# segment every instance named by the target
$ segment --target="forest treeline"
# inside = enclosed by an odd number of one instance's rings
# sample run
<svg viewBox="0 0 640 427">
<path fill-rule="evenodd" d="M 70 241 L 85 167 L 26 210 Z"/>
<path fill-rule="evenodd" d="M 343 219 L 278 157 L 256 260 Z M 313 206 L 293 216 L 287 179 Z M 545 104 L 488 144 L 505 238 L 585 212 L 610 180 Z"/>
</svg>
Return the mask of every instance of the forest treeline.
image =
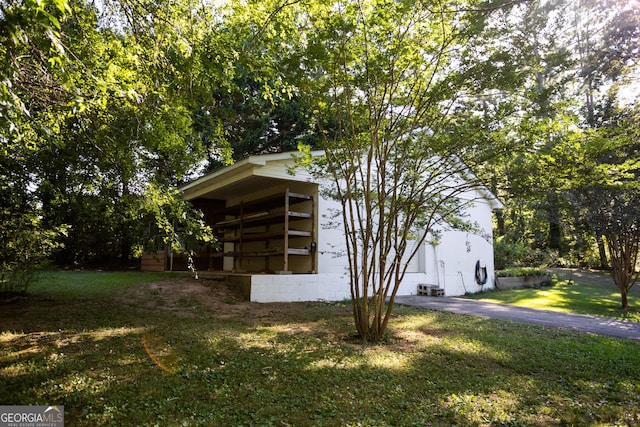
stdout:
<svg viewBox="0 0 640 427">
<path fill-rule="evenodd" d="M 296 150 L 300 147 L 322 148 L 327 135 L 338 141 L 346 121 L 327 113 L 335 96 L 327 76 L 340 67 L 355 82 L 362 77 L 357 58 L 367 58 L 367 80 L 395 85 L 418 57 L 429 68 L 428 45 L 438 45 L 448 62 L 431 74 L 438 80 L 437 91 L 414 92 L 419 99 L 407 99 L 406 105 L 428 105 L 425 116 L 435 111 L 447 120 L 440 130 L 439 151 L 459 156 L 506 205 L 496 216 L 495 243 L 497 268 L 513 265 L 576 265 L 607 268 L 624 258 L 635 264 L 640 236 L 639 76 L 640 4 L 632 0 L 527 0 L 369 1 L 272 0 L 219 2 L 202 0 L 0 0 L 0 240 L 0 269 L 6 275 L 47 262 L 66 267 L 135 265 L 144 247 L 160 238 L 180 242 L 191 236 L 210 242 L 210 230 L 180 197 L 177 187 L 203 174 L 251 154 Z M 394 50 L 393 31 L 381 32 L 358 46 L 346 43 L 329 30 L 338 18 L 347 38 L 349 22 L 366 18 L 393 26 L 402 7 L 428 11 L 432 22 L 401 51 Z M 432 128 L 440 123 L 406 109 L 416 128 L 424 121 Z M 353 109 L 372 112 L 359 93 L 352 93 Z M 391 56 L 397 60 L 397 75 L 385 68 Z M 368 102 L 384 95 L 371 86 Z M 444 34 L 456 34 L 449 40 L 437 39 Z"/>
</svg>

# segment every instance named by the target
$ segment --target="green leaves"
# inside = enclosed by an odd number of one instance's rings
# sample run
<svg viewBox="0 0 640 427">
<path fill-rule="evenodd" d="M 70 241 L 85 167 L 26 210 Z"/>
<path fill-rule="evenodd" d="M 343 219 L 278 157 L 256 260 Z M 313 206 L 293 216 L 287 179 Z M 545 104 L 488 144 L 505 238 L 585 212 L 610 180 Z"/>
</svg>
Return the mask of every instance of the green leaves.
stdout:
<svg viewBox="0 0 640 427">
<path fill-rule="evenodd" d="M 304 68 L 310 71 L 304 89 L 312 104 L 326 156 L 319 165 L 334 181 L 334 188 L 325 190 L 341 201 L 352 286 L 352 298 L 356 328 L 364 340 L 381 340 L 392 308 L 383 304 L 387 297 L 393 298 L 415 252 L 408 248 L 420 245 L 432 230 L 443 227 L 474 231 L 474 226 L 462 213 L 464 203 L 458 197 L 478 184 L 468 172 L 465 162 L 475 165 L 485 160 L 496 149 L 477 140 L 477 134 L 499 126 L 500 115 L 483 114 L 478 106 L 496 90 L 513 89 L 521 80 L 495 77 L 497 64 L 484 63 L 477 67 L 481 51 L 495 53 L 490 59 L 507 61 L 508 55 L 498 49 L 509 36 L 503 28 L 493 33 L 478 23 L 474 14 L 489 13 L 477 11 L 474 4 L 465 2 L 447 5 L 418 2 L 374 1 L 352 2 L 346 1 L 329 5 L 315 4 L 306 21 Z"/>
<path fill-rule="evenodd" d="M 636 270 L 637 261 L 640 254 L 640 213 L 637 208 L 640 201 L 640 162 L 638 158 L 638 110 L 630 108 L 618 114 L 605 126 L 585 132 L 583 145 L 576 150 L 578 161 L 574 172 L 567 181 L 567 194 L 579 217 L 597 237 L 604 238 L 615 283 L 621 291 L 622 308 L 627 308 L 627 292 L 634 286 L 639 276 Z"/>
<path fill-rule="evenodd" d="M 28 1 L 3 5 L 0 33 L 13 42 L 0 47 L 0 88 L 0 156 L 0 184 L 21 196 L 10 200 L 8 208 L 12 213 L 22 210 L 21 200 L 29 200 L 28 213 L 43 219 L 38 227 L 45 231 L 69 224 L 69 232 L 64 238 L 66 246 L 57 248 L 57 261 L 63 263 L 105 261 L 119 258 L 128 263 L 135 246 L 142 243 L 145 223 L 141 221 L 144 197 L 150 187 L 170 189 L 182 182 L 205 154 L 201 141 L 195 136 L 189 94 L 184 88 L 189 86 L 191 50 L 185 43 L 187 33 L 192 35 L 191 41 L 196 42 L 199 29 L 168 25 L 164 18 L 176 13 L 188 5 L 152 5 L 147 2 L 136 3 L 135 13 L 151 7 L 154 11 L 153 19 L 136 21 L 141 28 L 146 25 L 147 34 L 131 34 L 129 26 L 109 26 L 124 16 L 109 15 L 126 9 L 113 8 L 116 2 L 104 2 L 99 21 L 96 8 L 89 4 L 61 1 Z M 156 33 L 156 44 L 152 43 L 151 33 Z"/>
</svg>

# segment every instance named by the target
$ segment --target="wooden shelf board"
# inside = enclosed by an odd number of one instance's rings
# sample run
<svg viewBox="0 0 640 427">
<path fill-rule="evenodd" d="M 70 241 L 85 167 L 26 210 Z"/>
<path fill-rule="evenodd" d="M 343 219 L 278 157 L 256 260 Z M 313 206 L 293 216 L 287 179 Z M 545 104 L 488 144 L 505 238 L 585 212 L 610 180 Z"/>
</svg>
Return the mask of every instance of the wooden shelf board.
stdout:
<svg viewBox="0 0 640 427">
<path fill-rule="evenodd" d="M 239 214 L 241 210 L 254 210 L 257 206 L 260 210 L 267 211 L 279 206 L 284 206 L 284 204 L 286 193 L 277 193 L 279 194 L 269 196 L 244 203 L 228 207 L 224 211 L 225 213 L 230 215 Z M 312 200 L 312 196 L 307 194 L 289 192 L 289 204 L 292 205 Z"/>
<path fill-rule="evenodd" d="M 225 242 L 238 242 L 242 241 L 246 242 L 251 241 L 256 241 L 274 239 L 283 239 L 286 233 L 291 238 L 300 237 L 311 237 L 313 233 L 309 231 L 297 230 L 290 230 L 286 232 L 283 230 L 279 230 L 281 231 L 276 231 L 260 233 L 247 233 L 241 236 L 235 237 L 221 238 L 220 241 Z"/>
<path fill-rule="evenodd" d="M 290 221 L 309 219 L 312 219 L 312 213 L 289 211 L 288 213 L 282 212 L 270 213 L 263 213 L 259 215 L 251 215 L 240 218 L 218 222 L 215 226 L 219 228 L 238 228 L 241 224 L 248 227 L 278 223 L 279 222 L 283 222 L 285 215 L 288 215 Z"/>
<path fill-rule="evenodd" d="M 214 257 L 258 257 L 271 256 L 284 255 L 284 250 L 281 248 L 273 248 L 269 249 L 241 252 L 235 251 L 215 253 L 210 256 Z M 301 248 L 288 248 L 288 255 L 300 255 L 304 256 L 312 254 L 309 249 Z"/>
</svg>

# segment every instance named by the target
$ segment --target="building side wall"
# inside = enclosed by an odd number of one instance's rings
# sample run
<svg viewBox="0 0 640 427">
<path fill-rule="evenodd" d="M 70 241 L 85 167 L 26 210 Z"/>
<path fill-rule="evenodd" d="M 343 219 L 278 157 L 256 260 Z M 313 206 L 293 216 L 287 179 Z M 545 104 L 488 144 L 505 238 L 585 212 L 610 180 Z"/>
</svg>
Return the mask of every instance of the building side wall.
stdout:
<svg viewBox="0 0 640 427">
<path fill-rule="evenodd" d="M 452 296 L 464 295 L 466 293 L 475 293 L 495 287 L 492 230 L 492 210 L 488 203 L 482 200 L 477 200 L 467 211 L 469 218 L 476 222 L 483 232 L 479 234 L 456 231 L 443 231 L 441 240 L 435 245 L 428 244 L 425 249 L 425 262 L 429 284 L 433 284 L 445 289 L 445 295 Z M 486 268 L 487 281 L 483 286 L 476 282 L 476 264 L 479 260 L 480 266 Z"/>
<path fill-rule="evenodd" d="M 251 301 L 263 303 L 276 302 L 328 301 L 342 301 L 351 299 L 348 274 L 331 273 L 318 274 L 274 275 L 251 275 Z M 418 283 L 425 283 L 425 274 L 409 274 L 399 290 L 399 295 L 415 295 Z"/>
<path fill-rule="evenodd" d="M 275 302 L 328 300 L 335 301 L 350 299 L 349 260 L 347 255 L 341 206 L 337 201 L 323 197 L 322 187 L 332 184 L 327 182 L 315 183 L 306 172 L 299 170 L 294 177 L 288 174 L 287 167 L 292 160 L 278 157 L 276 161 L 267 161 L 262 165 L 255 164 L 251 173 L 241 170 L 246 176 L 264 177 L 264 183 L 259 179 L 254 180 L 259 184 L 245 192 L 246 186 L 236 193 L 225 193 L 226 207 L 282 192 L 287 188 L 294 192 L 314 194 L 313 240 L 317 243 L 317 252 L 310 256 L 290 256 L 288 270 L 299 274 L 259 274 L 283 270 L 283 258 L 277 256 L 269 257 L 246 257 L 241 261 L 232 257 L 224 257 L 222 268 L 227 271 L 244 271 L 258 273 L 248 275 L 243 285 L 254 302 Z M 409 263 L 406 275 L 398 291 L 398 295 L 415 295 L 419 284 L 429 284 L 443 288 L 447 296 L 463 295 L 494 287 L 494 272 L 492 230 L 492 208 L 484 193 L 470 190 L 463 195 L 474 202 L 466 208 L 467 219 L 476 223 L 481 231 L 477 233 L 443 230 L 437 242 L 430 237 L 418 248 L 416 256 Z M 486 269 L 488 280 L 483 287 L 476 283 L 475 270 L 477 261 Z M 311 241 L 307 238 L 293 238 L 289 246 L 303 248 Z M 251 243 L 259 251 L 261 245 L 272 248 L 282 243 L 273 238 L 273 241 Z M 283 225 L 277 224 L 264 229 L 256 229 L 255 232 L 270 232 Z M 235 243 L 228 242 L 224 244 L 224 251 L 236 251 Z M 310 224 L 299 223 L 294 226 L 306 230 Z M 230 183 L 237 182 L 238 176 L 227 178 Z"/>
<path fill-rule="evenodd" d="M 411 262 L 404 280 L 399 289 L 398 295 L 411 295 L 417 293 L 417 284 L 421 283 L 433 285 L 445 289 L 445 295 L 454 296 L 477 292 L 495 287 L 492 233 L 492 209 L 487 200 L 478 198 L 466 209 L 467 219 L 477 224 L 480 232 L 476 233 L 442 229 L 440 239 L 436 242 L 428 239 L 424 242 Z M 347 256 L 340 204 L 336 201 L 321 198 L 318 203 L 318 275 L 328 280 L 318 279 L 325 286 L 334 286 L 345 288 L 349 293 L 349 261 Z M 483 286 L 476 282 L 476 265 L 477 261 L 486 269 L 487 281 Z M 468 194 L 469 198 L 474 198 L 475 194 Z"/>
</svg>

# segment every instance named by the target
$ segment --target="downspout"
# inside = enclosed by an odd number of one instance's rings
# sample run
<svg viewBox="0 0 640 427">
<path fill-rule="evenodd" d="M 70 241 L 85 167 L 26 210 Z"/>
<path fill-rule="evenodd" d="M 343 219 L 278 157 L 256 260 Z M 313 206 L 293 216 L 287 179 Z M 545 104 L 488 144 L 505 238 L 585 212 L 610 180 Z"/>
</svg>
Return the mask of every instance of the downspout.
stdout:
<svg viewBox="0 0 640 427">
<path fill-rule="evenodd" d="M 468 289 L 467 291 L 466 286 L 464 280 L 464 276 L 462 272 L 463 271 L 458 271 L 458 273 L 460 276 L 462 282 L 463 288 L 465 292 L 465 295 L 468 294 Z"/>
<path fill-rule="evenodd" d="M 438 288 L 440 287 L 440 275 L 438 266 L 438 262 L 437 247 L 435 243 L 431 243 L 432 249 L 433 247 L 434 259 L 434 267 L 436 279 L 436 283 L 435 283 Z"/>
</svg>

